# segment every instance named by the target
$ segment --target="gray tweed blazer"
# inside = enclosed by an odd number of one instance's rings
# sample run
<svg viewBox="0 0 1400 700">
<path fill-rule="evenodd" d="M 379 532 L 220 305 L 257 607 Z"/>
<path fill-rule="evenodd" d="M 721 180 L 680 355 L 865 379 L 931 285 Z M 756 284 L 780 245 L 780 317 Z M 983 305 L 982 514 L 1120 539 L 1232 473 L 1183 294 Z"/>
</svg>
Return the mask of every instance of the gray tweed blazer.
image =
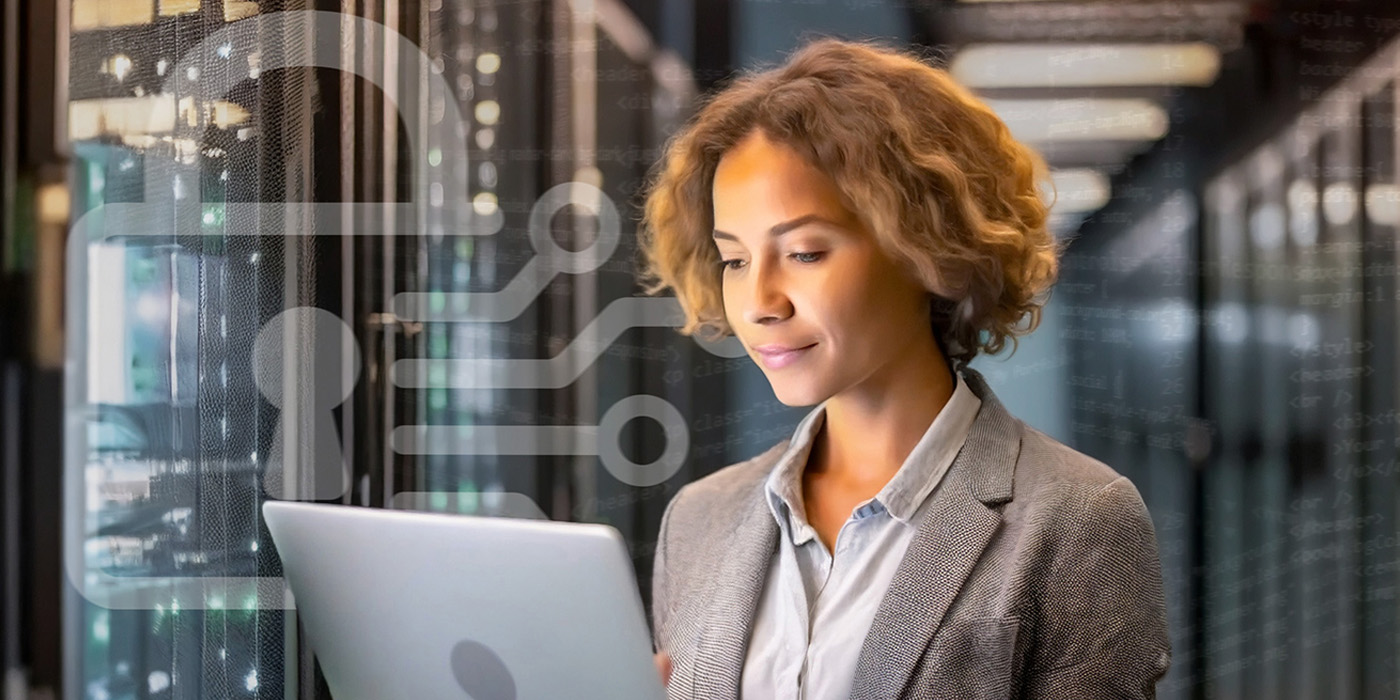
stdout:
<svg viewBox="0 0 1400 700">
<path fill-rule="evenodd" d="M 1068 447 L 1010 415 L 977 372 L 964 365 L 962 374 L 983 402 L 965 443 L 921 517 L 917 532 L 885 592 L 870 629 L 861 644 L 850 700 L 974 700 L 996 698 L 1155 698 L 1155 686 L 1172 662 L 1154 525 L 1135 486 L 1106 465 Z M 789 442 L 785 440 L 763 453 L 685 485 L 671 500 L 662 519 L 654 561 L 652 622 L 656 647 L 674 660 L 669 699 L 737 700 L 752 622 L 780 532 L 763 498 L 763 482 Z"/>
</svg>

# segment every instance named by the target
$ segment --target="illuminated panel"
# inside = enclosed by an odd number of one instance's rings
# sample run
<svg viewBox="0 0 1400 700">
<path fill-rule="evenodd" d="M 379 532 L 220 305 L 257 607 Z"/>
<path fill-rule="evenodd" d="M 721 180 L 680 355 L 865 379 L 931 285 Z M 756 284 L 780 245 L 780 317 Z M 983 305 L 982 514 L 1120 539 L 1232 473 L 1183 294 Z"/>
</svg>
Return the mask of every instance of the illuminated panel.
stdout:
<svg viewBox="0 0 1400 700">
<path fill-rule="evenodd" d="M 230 22 L 256 15 L 259 11 L 259 6 L 257 2 L 245 0 L 225 0 L 224 5 L 224 12 L 225 20 Z"/>
<path fill-rule="evenodd" d="M 159 9 L 158 11 L 161 16 L 171 16 L 199 12 L 200 0 L 159 0 Z"/>
<path fill-rule="evenodd" d="M 155 95 L 144 97 L 98 99 L 74 101 L 69 104 L 69 138 L 75 141 L 90 139 L 103 135 L 140 134 L 170 132 L 174 129 L 176 113 L 174 97 L 169 95 Z"/>
<path fill-rule="evenodd" d="M 117 27 L 150 24 L 154 19 L 154 5 L 152 0 L 73 0 L 71 21 L 73 30 L 79 31 L 110 27 Z"/>
</svg>

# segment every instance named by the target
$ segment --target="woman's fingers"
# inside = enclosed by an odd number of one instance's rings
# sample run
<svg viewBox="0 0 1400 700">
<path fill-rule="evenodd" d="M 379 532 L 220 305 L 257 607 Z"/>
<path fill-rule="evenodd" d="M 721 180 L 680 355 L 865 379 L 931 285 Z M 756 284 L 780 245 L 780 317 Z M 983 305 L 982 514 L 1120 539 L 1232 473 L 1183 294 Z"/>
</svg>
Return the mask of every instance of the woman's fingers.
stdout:
<svg viewBox="0 0 1400 700">
<path fill-rule="evenodd" d="M 672 669 L 672 664 L 669 654 L 665 652 L 660 652 L 655 654 L 654 658 L 658 671 L 661 676 L 664 685 L 668 684 Z"/>
</svg>

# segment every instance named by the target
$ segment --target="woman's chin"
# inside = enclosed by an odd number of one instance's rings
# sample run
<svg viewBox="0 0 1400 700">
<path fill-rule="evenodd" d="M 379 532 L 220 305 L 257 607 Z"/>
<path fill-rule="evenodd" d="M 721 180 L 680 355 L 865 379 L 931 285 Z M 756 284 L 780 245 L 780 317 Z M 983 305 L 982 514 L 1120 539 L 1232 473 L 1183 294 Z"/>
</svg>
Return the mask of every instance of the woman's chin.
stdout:
<svg viewBox="0 0 1400 700">
<path fill-rule="evenodd" d="M 786 406 L 793 407 L 813 406 L 821 402 L 825 397 L 820 395 L 814 386 L 799 382 L 794 382 L 790 380 L 781 380 L 774 382 L 770 381 L 776 398 Z"/>
</svg>

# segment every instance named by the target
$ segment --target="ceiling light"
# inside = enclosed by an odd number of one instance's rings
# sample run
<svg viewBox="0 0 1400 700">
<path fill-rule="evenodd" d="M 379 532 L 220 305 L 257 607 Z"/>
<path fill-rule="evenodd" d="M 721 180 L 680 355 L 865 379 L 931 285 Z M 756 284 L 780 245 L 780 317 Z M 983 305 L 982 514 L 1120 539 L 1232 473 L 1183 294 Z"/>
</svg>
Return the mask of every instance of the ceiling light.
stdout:
<svg viewBox="0 0 1400 700">
<path fill-rule="evenodd" d="M 498 121 L 500 114 L 500 106 L 498 102 L 494 100 L 483 100 L 475 105 L 474 111 L 476 119 L 481 123 L 487 125 L 494 125 Z"/>
<path fill-rule="evenodd" d="M 1051 172 L 1051 177 L 1054 187 L 1054 196 L 1052 212 L 1056 214 L 1066 214 L 1095 211 L 1103 207 L 1109 201 L 1110 187 L 1108 179 L 1102 172 L 1085 168 L 1056 170 Z M 1042 196 L 1048 205 L 1051 201 L 1051 193 L 1047 190 L 1042 190 Z"/>
<path fill-rule="evenodd" d="M 1327 185 L 1323 190 L 1322 203 L 1323 216 L 1330 225 L 1337 226 L 1345 226 L 1355 220 L 1359 208 L 1358 193 L 1354 186 L 1346 182 L 1338 182 Z"/>
<path fill-rule="evenodd" d="M 956 80 L 971 88 L 1183 85 L 1203 86 L 1214 82 L 1220 67 L 1219 51 L 1210 44 L 1198 42 L 1182 44 L 993 44 L 969 45 L 958 52 L 948 69 Z"/>
<path fill-rule="evenodd" d="M 1150 100 L 1077 98 L 1072 99 L 1020 100 L 987 100 L 986 104 L 1004 121 L 1018 140 L 1030 143 L 1053 141 L 1117 140 L 1156 140 L 1165 135 L 1169 126 L 1169 118 L 1163 109 Z"/>
<path fill-rule="evenodd" d="M 500 67 L 501 63 L 501 59 L 498 54 L 491 52 L 487 52 L 478 56 L 476 60 L 476 66 L 478 71 L 484 74 L 488 74 L 495 73 Z"/>
<path fill-rule="evenodd" d="M 1400 225 L 1400 188 L 1393 184 L 1374 184 L 1367 187 L 1364 198 L 1366 215 L 1375 224 L 1390 226 Z"/>
</svg>

